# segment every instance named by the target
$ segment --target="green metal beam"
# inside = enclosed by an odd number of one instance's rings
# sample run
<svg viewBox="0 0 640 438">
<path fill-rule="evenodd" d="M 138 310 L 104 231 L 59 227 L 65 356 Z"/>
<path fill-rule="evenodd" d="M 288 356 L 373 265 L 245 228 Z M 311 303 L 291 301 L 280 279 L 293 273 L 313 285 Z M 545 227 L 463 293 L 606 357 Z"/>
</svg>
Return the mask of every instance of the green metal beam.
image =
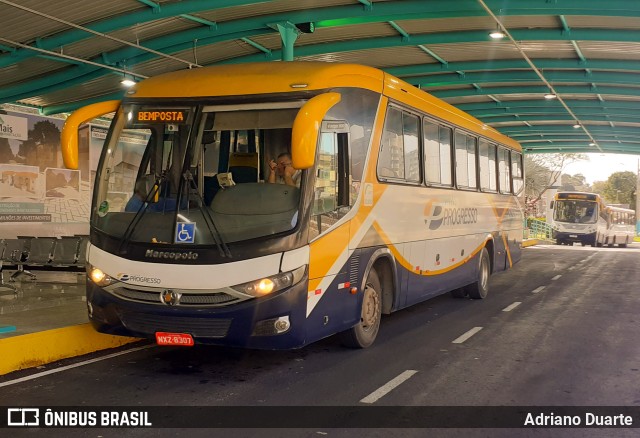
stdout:
<svg viewBox="0 0 640 438">
<path fill-rule="evenodd" d="M 529 127 L 525 126 L 512 126 L 496 128 L 501 132 L 513 136 L 535 134 L 546 133 L 569 132 L 573 129 L 570 125 L 556 125 L 558 124 L 548 125 L 540 124 Z M 640 137 L 640 126 L 617 126 L 614 128 L 607 125 L 588 125 L 589 132 L 596 135 L 599 133 L 614 133 L 618 132 L 622 134 L 627 133 L 637 133 Z"/>
<path fill-rule="evenodd" d="M 186 0 L 181 2 L 165 3 L 160 10 L 148 9 L 128 13 L 89 24 L 85 27 L 98 32 L 107 33 L 153 21 L 185 14 L 216 10 L 230 7 L 248 5 L 266 2 L 270 0 L 217 0 L 213 3 L 209 0 Z M 94 36 L 77 28 L 68 31 L 55 34 L 50 37 L 39 39 L 39 47 L 50 51 Z M 35 56 L 33 52 L 25 49 L 18 49 L 12 54 L 5 54 L 0 56 L 0 68 L 4 67 Z"/>
<path fill-rule="evenodd" d="M 146 42 L 144 46 L 167 53 L 173 53 L 192 48 L 193 40 L 197 39 L 200 46 L 228 40 L 258 35 L 271 31 L 263 28 L 251 31 L 235 33 L 228 33 L 233 30 L 242 27 L 259 27 L 264 26 L 262 19 L 254 18 L 242 21 L 242 25 L 238 23 L 220 23 L 215 36 L 211 36 L 210 28 L 200 28 L 161 37 Z M 139 49 L 128 47 L 109 53 L 108 58 L 115 62 L 125 59 L 129 68 L 138 63 L 154 59 L 155 55 L 143 52 Z M 331 51 L 337 48 L 331 44 L 304 46 L 297 48 L 297 56 L 305 56 L 325 50 Z M 477 63 L 449 63 L 448 68 L 457 71 L 468 70 L 472 68 L 479 68 L 487 62 Z M 458 35 L 457 39 L 463 41 L 468 38 L 462 38 L 460 33 L 438 34 L 442 37 L 437 39 L 434 35 L 428 36 L 429 41 L 442 41 L 456 42 L 454 37 Z M 223 63 L 236 63 L 242 61 L 264 61 L 264 53 L 259 55 L 252 55 L 226 61 Z M 638 62 L 608 63 L 609 69 L 614 65 L 618 68 L 631 68 L 638 69 Z M 389 45 L 403 45 L 407 43 L 391 37 L 374 40 L 380 40 Z M 476 39 L 486 40 L 486 32 L 472 32 Z M 605 67 L 606 60 L 600 60 L 589 64 Z M 274 60 L 282 55 L 280 51 L 272 51 L 271 55 Z M 312 17 L 297 13 L 297 19 L 307 20 Z M 11 95 L 5 90 L 0 95 L 5 97 L 2 101 L 7 102 L 6 96 Z M 493 63 L 499 68 L 503 68 L 504 63 L 498 62 Z M 367 39 L 362 43 L 372 44 L 371 39 Z M 28 90 L 27 83 L 23 83 L 24 91 Z M 44 87 L 37 84 L 33 88 L 40 89 Z M 548 60 L 548 64 L 554 63 L 558 61 Z M 515 66 L 518 61 L 509 61 Z M 567 66 L 572 65 L 564 61 L 563 65 Z M 541 62 L 541 68 L 545 68 L 545 64 Z M 438 66 L 440 72 L 443 66 Z M 424 70 L 425 66 L 418 66 Z M 389 69 L 392 74 L 394 69 Z M 74 80 L 73 75 L 69 80 Z M 70 86 L 74 82 L 68 82 Z M 428 37 L 422 35 L 423 39 Z M 412 35 L 412 40 L 416 39 Z"/>
<path fill-rule="evenodd" d="M 448 86 L 480 84 L 530 82 L 542 82 L 534 71 L 512 70 L 508 71 L 498 71 L 466 72 L 464 76 L 454 73 L 433 74 L 426 76 L 404 78 L 405 81 L 422 88 Z M 638 85 L 640 85 L 640 75 L 635 73 L 600 71 L 587 74 L 583 71 L 561 70 L 547 70 L 543 71 L 545 78 L 551 83 L 555 85 L 562 82 L 569 83 Z"/>
<path fill-rule="evenodd" d="M 569 147 L 564 147 L 532 149 L 531 150 L 525 149 L 522 151 L 526 154 L 560 153 L 598 153 L 599 151 L 594 147 L 590 147 L 581 147 L 577 148 Z M 640 149 L 606 148 L 602 148 L 604 153 L 627 154 L 640 155 Z"/>
<path fill-rule="evenodd" d="M 478 90 L 470 88 L 466 89 L 460 89 L 428 91 L 434 96 L 445 99 L 448 98 L 483 95 L 528 94 L 534 94 L 541 95 L 548 92 L 547 86 L 527 86 L 515 87 L 511 86 L 509 87 L 488 87 Z M 640 88 L 634 87 L 624 87 L 600 86 L 593 88 L 588 85 L 559 85 L 554 87 L 559 94 L 587 94 L 592 95 L 597 93 L 604 95 L 640 96 Z"/>
<path fill-rule="evenodd" d="M 450 18 L 474 16 L 484 17 L 486 15 L 475 0 L 457 0 L 454 8 L 449 0 L 408 0 L 402 1 L 376 3 L 375 15 L 372 8 L 351 5 L 311 9 L 304 11 L 293 11 L 286 14 L 275 14 L 268 18 L 264 16 L 259 17 L 264 28 L 264 23 L 287 20 L 296 23 L 314 21 L 317 28 L 351 24 L 427 18 Z M 494 10 L 499 10 L 501 16 L 528 15 L 572 15 L 640 17 L 640 4 L 626 0 L 609 0 L 605 6 L 600 0 L 564 0 L 562 4 L 552 3 L 541 4 L 539 0 L 519 0 L 516 5 L 504 8 L 503 0 L 486 0 L 487 5 Z M 219 0 L 214 3 L 208 0 L 187 0 L 182 2 L 166 3 L 159 9 L 136 11 L 88 25 L 93 30 L 106 33 L 164 18 L 230 7 L 265 2 L 269 0 Z M 91 37 L 87 33 L 77 29 L 73 29 L 41 40 L 40 47 L 50 50 Z M 0 57 L 0 68 L 33 56 L 28 50 L 18 50 L 13 60 L 4 55 Z M 233 22 L 237 27 L 233 32 L 244 30 L 256 17 Z M 572 30 L 572 39 L 581 40 L 576 30 Z"/>
<path fill-rule="evenodd" d="M 122 99 L 126 90 L 122 90 L 122 91 L 79 101 L 71 102 L 66 104 L 56 105 L 52 105 L 42 108 L 41 114 L 45 115 L 51 115 L 55 114 L 71 112 L 77 109 L 90 104 L 110 100 L 118 100 Z"/>
<path fill-rule="evenodd" d="M 403 40 L 409 41 L 410 39 L 410 35 L 399 25 L 393 21 L 389 21 L 388 23 L 402 36 Z"/>
<path fill-rule="evenodd" d="M 480 110 L 468 111 L 468 113 L 488 123 L 493 123 L 497 118 L 511 117 L 515 117 L 515 120 L 536 120 L 531 117 L 548 116 L 547 120 L 556 118 L 556 116 L 566 116 L 568 111 L 561 107 L 551 110 L 547 109 L 529 110 L 519 110 L 503 111 L 505 110 L 492 111 Z M 611 120 L 618 120 L 630 117 L 635 117 L 635 114 L 627 109 L 599 109 L 594 111 L 593 109 L 578 109 L 569 107 L 578 118 L 586 120 L 594 120 L 590 117 L 607 116 L 611 116 Z M 637 107 L 640 107 L 640 103 L 636 102 Z"/>
<path fill-rule="evenodd" d="M 246 43 L 259 50 L 268 55 L 271 55 L 271 50 L 253 41 L 248 38 L 243 37 L 241 40 Z"/>
<path fill-rule="evenodd" d="M 506 8 L 504 0 L 484 0 L 485 4 L 494 11 L 499 11 L 499 16 L 554 15 L 619 16 L 640 16 L 640 8 L 633 2 L 622 0 L 614 0 L 605 4 L 598 0 L 564 0 L 560 3 L 553 1 L 539 2 L 532 0 L 519 0 L 515 2 L 510 2 Z M 431 11 L 417 10 L 405 5 L 398 6 L 399 1 L 391 2 L 376 3 L 375 13 L 352 16 L 345 16 L 331 20 L 319 18 L 317 23 L 319 27 L 330 27 L 387 21 L 391 15 L 395 21 L 428 18 L 457 18 L 478 16 L 486 18 L 486 12 L 478 6 L 477 1 L 455 0 L 455 7 L 448 1 L 441 2 L 437 0 L 421 1 L 431 7 Z M 409 4 L 414 2 L 401 2 Z M 392 8 L 384 8 L 388 5 Z"/>
<path fill-rule="evenodd" d="M 494 112 L 502 111 L 503 113 L 508 112 L 525 111 L 531 109 L 553 110 L 563 108 L 561 104 L 554 100 L 549 100 L 538 99 L 534 100 L 511 100 L 498 103 L 494 102 L 484 102 L 462 103 L 454 105 L 465 112 L 481 111 Z M 618 100 L 607 100 L 603 102 L 598 100 L 564 99 L 565 103 L 572 109 L 600 109 L 604 110 L 627 109 L 638 109 L 639 105 L 638 101 Z"/>
<path fill-rule="evenodd" d="M 189 14 L 181 14 L 180 17 L 206 26 L 211 30 L 216 30 L 217 28 L 217 23 L 206 19 Z"/>
<path fill-rule="evenodd" d="M 405 66 L 384 68 L 384 70 L 390 74 L 406 80 L 409 76 L 417 76 L 431 73 L 454 72 L 462 70 L 467 72 L 472 71 L 526 69 L 530 68 L 526 61 L 518 59 L 510 59 L 506 60 L 492 60 L 457 62 L 447 62 L 445 67 L 436 63 L 422 64 L 417 64 Z M 636 60 L 626 60 L 594 59 L 584 62 L 578 60 L 564 59 L 546 59 L 543 58 L 534 60 L 535 65 L 541 69 L 580 69 L 626 71 L 640 71 L 640 61 Z"/>
<path fill-rule="evenodd" d="M 542 147 L 558 145 L 569 146 L 575 145 L 576 146 L 583 146 L 586 141 L 587 146 L 589 144 L 589 140 L 566 140 L 552 140 L 551 142 L 545 141 L 532 142 L 522 143 L 528 147 Z M 640 149 L 640 141 L 620 140 L 608 140 L 596 139 L 600 146 L 610 145 L 615 147 L 623 144 L 635 147 Z"/>
<path fill-rule="evenodd" d="M 297 49 L 297 55 L 306 57 L 331 53 L 351 52 L 361 50 L 409 46 L 477 42 L 486 42 L 489 38 L 486 31 L 459 31 L 453 32 L 418 34 L 411 34 L 411 41 L 399 40 L 395 37 L 377 37 L 317 44 L 308 44 Z M 572 31 L 572 38 L 587 41 L 603 41 L 640 42 L 640 32 L 627 30 L 591 29 L 578 29 Z M 510 32 L 517 41 L 570 41 L 570 39 L 559 30 L 547 29 L 515 29 Z M 240 63 L 256 61 L 255 56 L 249 55 L 235 58 L 229 62 Z"/>
<path fill-rule="evenodd" d="M 440 71 L 442 71 L 442 66 L 446 67 L 448 66 L 448 62 L 442 58 L 440 57 L 434 52 L 428 48 L 423 45 L 416 46 L 443 65 L 440 67 Z"/>
<path fill-rule="evenodd" d="M 485 123 L 492 125 L 497 123 L 520 122 L 525 121 L 532 122 L 564 121 L 574 121 L 574 118 L 565 112 L 564 114 L 534 115 L 527 115 L 520 117 L 517 115 L 509 115 L 493 117 L 482 119 Z M 608 121 L 624 123 L 625 122 L 634 122 L 637 120 L 640 124 L 640 113 L 637 114 L 627 113 L 627 115 L 616 115 L 616 118 L 607 117 L 606 115 L 591 115 L 583 120 L 580 121 L 584 122 L 610 122 Z"/>
</svg>

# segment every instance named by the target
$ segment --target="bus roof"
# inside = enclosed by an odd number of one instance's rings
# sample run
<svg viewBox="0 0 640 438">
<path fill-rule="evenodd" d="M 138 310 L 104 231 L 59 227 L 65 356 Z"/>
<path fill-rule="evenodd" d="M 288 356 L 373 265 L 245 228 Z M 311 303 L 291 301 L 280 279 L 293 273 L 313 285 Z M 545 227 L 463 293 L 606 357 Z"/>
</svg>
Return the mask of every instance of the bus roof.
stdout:
<svg viewBox="0 0 640 438">
<path fill-rule="evenodd" d="M 363 88 L 387 95 L 393 99 L 407 103 L 440 119 L 449 121 L 463 128 L 480 135 L 485 136 L 519 151 L 522 147 L 514 140 L 507 137 L 468 114 L 441 100 L 407 83 L 376 68 L 353 64 L 314 62 L 297 62 L 269 62 L 212 66 L 172 72 L 145 79 L 127 91 L 126 98 L 191 98 L 211 96 L 229 96 L 294 92 L 304 90 L 319 90 L 340 87 L 352 87 Z"/>
<path fill-rule="evenodd" d="M 607 210 L 615 212 L 623 212 L 635 214 L 635 210 L 630 209 L 626 208 L 619 207 L 613 206 L 606 206 L 606 210 Z"/>
</svg>

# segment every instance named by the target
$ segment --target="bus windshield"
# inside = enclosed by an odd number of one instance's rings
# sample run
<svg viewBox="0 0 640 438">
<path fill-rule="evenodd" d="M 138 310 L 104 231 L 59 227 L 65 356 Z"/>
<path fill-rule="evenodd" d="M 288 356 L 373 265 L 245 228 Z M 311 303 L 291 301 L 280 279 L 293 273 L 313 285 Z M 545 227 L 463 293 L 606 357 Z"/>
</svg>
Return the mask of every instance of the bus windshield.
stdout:
<svg viewBox="0 0 640 438">
<path fill-rule="evenodd" d="M 272 159 L 284 165 L 290 162 L 291 127 L 302 101 L 280 103 L 206 106 L 124 104 L 116 115 L 98 167 L 92 224 L 96 229 L 125 242 L 146 242 L 180 244 L 212 244 L 242 241 L 292 231 L 297 224 L 300 199 L 300 185 L 304 172 L 291 170 L 288 178 L 278 178 L 283 183 L 268 184 Z M 285 172 L 277 167 L 274 172 Z"/>
<path fill-rule="evenodd" d="M 591 201 L 575 200 L 557 200 L 554 215 L 554 220 L 558 222 L 581 223 L 596 223 L 598 217 L 597 204 Z"/>
</svg>

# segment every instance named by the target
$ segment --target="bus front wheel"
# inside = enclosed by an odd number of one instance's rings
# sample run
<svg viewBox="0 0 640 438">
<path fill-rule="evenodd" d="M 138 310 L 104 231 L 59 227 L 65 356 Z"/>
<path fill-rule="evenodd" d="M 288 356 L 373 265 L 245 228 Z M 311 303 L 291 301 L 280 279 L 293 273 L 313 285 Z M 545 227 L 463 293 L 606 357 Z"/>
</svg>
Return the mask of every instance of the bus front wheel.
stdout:
<svg viewBox="0 0 640 438">
<path fill-rule="evenodd" d="M 483 248 L 479 258 L 478 277 L 476 281 L 465 288 L 471 299 L 483 299 L 487 296 L 489 289 L 490 265 L 489 253 L 486 248 Z"/>
<path fill-rule="evenodd" d="M 343 345 L 352 348 L 365 348 L 371 345 L 374 341 L 377 335 L 380 325 L 382 309 L 382 298 L 380 281 L 376 271 L 373 269 L 369 272 L 363 293 L 363 297 L 360 321 L 353 327 L 346 331 L 341 333 L 341 338 Z"/>
</svg>

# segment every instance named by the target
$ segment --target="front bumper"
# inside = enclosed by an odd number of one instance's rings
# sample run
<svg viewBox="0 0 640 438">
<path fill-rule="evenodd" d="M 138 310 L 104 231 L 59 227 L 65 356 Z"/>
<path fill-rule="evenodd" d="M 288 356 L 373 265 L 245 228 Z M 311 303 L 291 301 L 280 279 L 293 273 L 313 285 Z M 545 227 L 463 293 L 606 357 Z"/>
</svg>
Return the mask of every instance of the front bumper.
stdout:
<svg viewBox="0 0 640 438">
<path fill-rule="evenodd" d="M 189 306 L 170 306 L 162 304 L 142 303 L 123 299 L 105 291 L 91 281 L 87 281 L 87 300 L 90 322 L 97 331 L 107 334 L 155 339 L 155 332 L 187 333 L 193 336 L 195 343 L 264 349 L 290 349 L 304 346 L 307 338 L 305 329 L 307 290 L 307 275 L 296 285 L 268 296 L 219 307 Z M 284 316 L 288 317 L 290 324 L 288 331 L 280 334 L 265 334 L 263 321 L 276 319 Z"/>
<path fill-rule="evenodd" d="M 596 239 L 596 233 L 584 233 L 582 234 L 578 233 L 566 232 L 554 231 L 553 235 L 557 242 L 564 242 L 571 243 L 576 242 L 580 243 L 584 245 L 595 245 Z"/>
</svg>

